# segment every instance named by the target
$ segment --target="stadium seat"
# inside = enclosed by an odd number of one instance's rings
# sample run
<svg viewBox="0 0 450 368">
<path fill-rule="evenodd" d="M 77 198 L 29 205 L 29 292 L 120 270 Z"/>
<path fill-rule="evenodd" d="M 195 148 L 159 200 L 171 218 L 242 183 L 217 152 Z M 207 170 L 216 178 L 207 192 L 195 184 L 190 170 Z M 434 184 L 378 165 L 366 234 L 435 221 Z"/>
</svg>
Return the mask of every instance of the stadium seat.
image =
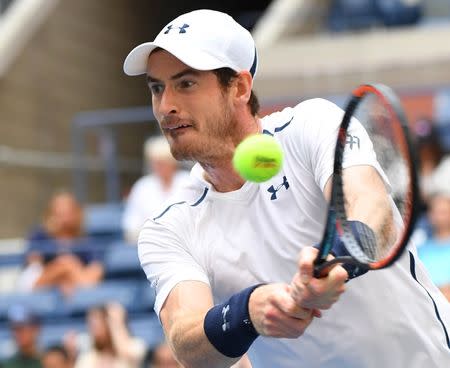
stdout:
<svg viewBox="0 0 450 368">
<path fill-rule="evenodd" d="M 86 205 L 84 209 L 85 213 L 84 220 L 84 228 L 88 235 L 93 236 L 103 236 L 107 235 L 116 236 L 120 236 L 122 232 L 121 229 L 121 222 L 123 209 L 123 205 L 119 203 L 106 203 L 104 204 L 94 204 Z"/>
<path fill-rule="evenodd" d="M 150 287 L 150 283 L 148 281 L 140 282 L 140 285 L 136 300 L 133 308 L 131 309 L 134 311 L 152 311 L 154 306 L 155 298 L 155 294 L 154 290 Z"/>
<path fill-rule="evenodd" d="M 94 287 L 78 288 L 70 298 L 66 300 L 64 308 L 67 314 L 72 316 L 83 315 L 91 308 L 97 306 L 106 304 L 110 302 L 117 302 L 123 305 L 128 310 L 132 310 L 139 288 L 139 283 L 135 281 L 125 280 L 120 280 L 112 281 L 106 281 Z"/>
<path fill-rule="evenodd" d="M 145 276 L 140 265 L 136 246 L 131 246 L 124 242 L 116 242 L 109 247 L 106 252 L 104 258 L 104 264 L 107 278 L 130 276 L 139 276 L 145 279 Z"/>
<path fill-rule="evenodd" d="M 15 293 L 5 294 L 0 297 L 0 320 L 7 320 L 8 311 L 11 306 L 18 305 L 24 305 L 32 311 L 39 317 L 45 319 L 60 316 L 64 313 L 60 307 L 62 302 L 62 297 L 58 291 L 49 289 L 50 290 L 37 291 L 30 293 Z"/>
<path fill-rule="evenodd" d="M 444 150 L 448 153 L 450 153 L 450 88 L 441 88 L 436 94 L 434 100 L 434 109 L 433 113 L 440 142 Z"/>
<path fill-rule="evenodd" d="M 15 352 L 15 347 L 10 331 L 9 327 L 6 323 L 4 324 L 0 324 L 0 362 L 7 359 L 8 358 Z"/>
<path fill-rule="evenodd" d="M 41 330 L 38 341 L 38 344 L 41 349 L 47 348 L 53 345 L 60 345 L 65 335 L 69 332 L 83 333 L 87 333 L 87 328 L 85 318 L 77 318 L 73 319 L 61 319 L 54 322 L 45 323 L 41 325 Z"/>
<path fill-rule="evenodd" d="M 328 18 L 328 27 L 330 31 L 337 32 L 369 28 L 379 24 L 380 20 L 378 10 L 377 11 L 375 0 L 334 0 L 332 2 Z"/>
<path fill-rule="evenodd" d="M 23 265 L 24 259 L 24 254 L 22 253 L 16 253 L 12 254 L 1 254 L 0 257 L 0 267 L 5 266 L 19 266 Z"/>
<path fill-rule="evenodd" d="M 423 4 L 419 3 L 413 4 L 407 4 L 407 2 L 403 0 L 376 0 L 378 10 L 381 18 L 384 24 L 389 27 L 396 26 L 410 25 L 418 23 L 422 15 L 423 8 Z"/>
</svg>

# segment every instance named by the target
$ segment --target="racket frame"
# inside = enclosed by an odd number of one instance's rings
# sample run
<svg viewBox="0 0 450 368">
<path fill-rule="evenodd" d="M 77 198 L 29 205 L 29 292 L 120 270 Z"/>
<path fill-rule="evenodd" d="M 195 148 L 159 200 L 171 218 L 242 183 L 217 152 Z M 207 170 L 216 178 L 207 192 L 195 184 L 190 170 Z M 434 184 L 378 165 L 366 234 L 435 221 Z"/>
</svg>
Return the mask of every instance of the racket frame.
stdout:
<svg viewBox="0 0 450 368">
<path fill-rule="evenodd" d="M 335 151 L 332 178 L 332 187 L 326 223 L 323 236 L 319 246 L 319 251 L 315 262 L 314 273 L 316 277 L 323 275 L 326 269 L 337 263 L 343 263 L 355 265 L 364 269 L 372 270 L 385 268 L 394 263 L 402 254 L 408 243 L 416 222 L 419 210 L 419 190 L 417 170 L 418 160 L 407 120 L 399 99 L 389 87 L 381 84 L 365 84 L 359 86 L 352 92 L 352 96 L 347 105 L 339 128 Z M 342 165 L 346 142 L 348 129 L 353 116 L 360 103 L 371 93 L 383 100 L 385 105 L 390 109 L 391 114 L 397 117 L 398 121 L 394 129 L 401 129 L 394 134 L 401 134 L 404 140 L 402 150 L 406 158 L 408 174 L 410 178 L 409 189 L 410 193 L 406 208 L 407 214 L 402 235 L 393 248 L 386 257 L 375 262 L 364 263 L 351 256 L 342 256 L 326 261 L 332 249 L 334 237 L 338 234 L 346 248 L 353 242 L 357 242 L 348 223 L 345 209 L 342 174 L 343 170 Z"/>
</svg>

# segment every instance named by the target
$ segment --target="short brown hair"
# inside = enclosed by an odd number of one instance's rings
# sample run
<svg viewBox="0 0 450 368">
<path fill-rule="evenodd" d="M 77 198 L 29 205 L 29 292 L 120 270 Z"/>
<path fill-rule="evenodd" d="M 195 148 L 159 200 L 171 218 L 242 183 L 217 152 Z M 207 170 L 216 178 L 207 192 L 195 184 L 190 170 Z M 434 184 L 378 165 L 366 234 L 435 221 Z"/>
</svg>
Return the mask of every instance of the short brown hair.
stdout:
<svg viewBox="0 0 450 368">
<path fill-rule="evenodd" d="M 221 86 L 227 89 L 230 85 L 232 81 L 237 75 L 238 73 L 234 70 L 230 68 L 224 67 L 226 68 L 221 68 L 213 70 L 213 72 L 217 77 Z M 254 91 L 252 89 L 248 104 L 251 113 L 254 117 L 258 113 L 260 108 L 260 104 L 258 99 Z"/>
</svg>

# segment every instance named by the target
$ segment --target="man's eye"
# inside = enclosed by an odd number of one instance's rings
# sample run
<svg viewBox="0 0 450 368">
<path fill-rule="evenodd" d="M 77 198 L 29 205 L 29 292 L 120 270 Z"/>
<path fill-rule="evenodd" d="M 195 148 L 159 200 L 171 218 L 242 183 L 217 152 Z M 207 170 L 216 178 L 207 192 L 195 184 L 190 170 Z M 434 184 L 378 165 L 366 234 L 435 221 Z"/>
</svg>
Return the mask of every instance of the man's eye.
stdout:
<svg viewBox="0 0 450 368">
<path fill-rule="evenodd" d="M 192 87 L 195 83 L 192 81 L 188 80 L 184 80 L 180 82 L 180 87 L 183 88 L 188 88 Z"/>
<path fill-rule="evenodd" d="M 163 89 L 163 86 L 158 84 L 152 84 L 148 86 L 152 94 L 157 94 L 155 95 L 162 93 Z"/>
</svg>

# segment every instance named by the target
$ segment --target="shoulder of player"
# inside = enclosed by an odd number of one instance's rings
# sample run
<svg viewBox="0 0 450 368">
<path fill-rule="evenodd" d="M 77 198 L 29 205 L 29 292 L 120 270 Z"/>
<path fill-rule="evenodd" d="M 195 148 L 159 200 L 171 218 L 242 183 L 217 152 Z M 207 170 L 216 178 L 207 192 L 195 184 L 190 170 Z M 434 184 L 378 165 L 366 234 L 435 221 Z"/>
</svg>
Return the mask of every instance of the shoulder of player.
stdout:
<svg viewBox="0 0 450 368">
<path fill-rule="evenodd" d="M 280 111 L 269 114 L 262 119 L 263 129 L 266 134 L 274 135 L 283 131 L 287 131 L 294 129 L 311 122 L 312 121 L 321 121 L 332 116 L 342 115 L 342 110 L 332 102 L 322 98 L 315 98 L 302 101 L 293 107 L 287 107 Z"/>
<path fill-rule="evenodd" d="M 152 221 L 160 224 L 165 223 L 184 221 L 189 221 L 193 216 L 193 212 L 200 208 L 204 204 L 209 188 L 194 181 L 187 179 L 183 186 L 177 190 L 175 194 L 168 199 L 155 213 Z"/>
</svg>

